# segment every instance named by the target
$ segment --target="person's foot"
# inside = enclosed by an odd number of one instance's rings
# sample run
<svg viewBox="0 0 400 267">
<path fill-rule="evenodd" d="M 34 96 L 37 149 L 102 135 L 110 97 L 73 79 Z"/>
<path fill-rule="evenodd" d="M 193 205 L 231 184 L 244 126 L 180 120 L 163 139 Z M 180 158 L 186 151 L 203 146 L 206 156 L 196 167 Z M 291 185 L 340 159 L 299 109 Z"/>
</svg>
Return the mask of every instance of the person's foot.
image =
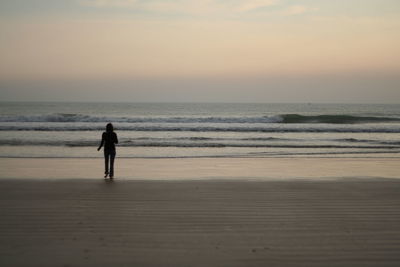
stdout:
<svg viewBox="0 0 400 267">
<path fill-rule="evenodd" d="M 105 172 L 105 174 L 104 178 L 108 178 L 107 177 L 109 173 L 107 172 Z"/>
<path fill-rule="evenodd" d="M 113 175 L 111 175 L 109 176 L 111 180 L 113 179 Z"/>
</svg>

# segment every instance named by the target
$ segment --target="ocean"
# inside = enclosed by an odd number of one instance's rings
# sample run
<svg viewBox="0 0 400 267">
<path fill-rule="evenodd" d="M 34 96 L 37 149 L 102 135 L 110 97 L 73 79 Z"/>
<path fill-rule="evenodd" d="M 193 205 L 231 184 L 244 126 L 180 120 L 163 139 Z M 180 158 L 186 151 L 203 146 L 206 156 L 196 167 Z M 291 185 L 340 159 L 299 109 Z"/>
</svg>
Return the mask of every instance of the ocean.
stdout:
<svg viewBox="0 0 400 267">
<path fill-rule="evenodd" d="M 134 158 L 256 157 L 400 157 L 400 105 L 344 104 L 272 104 L 216 103 L 45 103 L 31 102 L 21 103 L 1 102 L 0 107 L 0 157 L 33 158 L 39 157 L 60 158 L 91 158 L 102 157 L 102 153 L 97 151 L 101 136 L 108 121 L 113 124 L 120 141 L 117 148 L 117 157 Z"/>
</svg>

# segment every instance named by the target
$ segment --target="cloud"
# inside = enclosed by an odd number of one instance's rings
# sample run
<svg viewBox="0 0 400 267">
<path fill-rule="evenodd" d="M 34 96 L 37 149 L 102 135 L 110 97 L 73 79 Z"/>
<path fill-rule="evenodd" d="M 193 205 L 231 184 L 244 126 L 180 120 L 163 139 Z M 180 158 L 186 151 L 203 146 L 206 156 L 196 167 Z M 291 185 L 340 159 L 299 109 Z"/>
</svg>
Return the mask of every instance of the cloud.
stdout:
<svg viewBox="0 0 400 267">
<path fill-rule="evenodd" d="M 78 0 L 79 5 L 101 8 L 108 8 L 112 7 L 117 8 L 128 8 L 141 10 L 145 10 L 151 12 L 167 13 L 174 12 L 188 14 L 201 14 L 224 13 L 241 13 L 249 11 L 274 5 L 275 5 L 281 0 L 240 0 L 224 2 L 215 0 L 172 0 L 168 1 L 164 0 Z"/>
<path fill-rule="evenodd" d="M 236 9 L 237 11 L 244 12 L 257 9 L 266 7 L 274 5 L 275 5 L 279 2 L 276 0 L 249 0 L 247 1 L 240 1 L 243 2 L 239 4 Z"/>
<path fill-rule="evenodd" d="M 312 8 L 300 5 L 293 5 L 282 11 L 281 14 L 287 16 L 300 15 L 306 13 L 318 11 L 318 8 Z"/>
<path fill-rule="evenodd" d="M 135 7 L 138 5 L 139 1 L 137 0 L 78 0 L 79 4 L 85 6 L 89 6 L 101 8 L 104 7 Z"/>
</svg>

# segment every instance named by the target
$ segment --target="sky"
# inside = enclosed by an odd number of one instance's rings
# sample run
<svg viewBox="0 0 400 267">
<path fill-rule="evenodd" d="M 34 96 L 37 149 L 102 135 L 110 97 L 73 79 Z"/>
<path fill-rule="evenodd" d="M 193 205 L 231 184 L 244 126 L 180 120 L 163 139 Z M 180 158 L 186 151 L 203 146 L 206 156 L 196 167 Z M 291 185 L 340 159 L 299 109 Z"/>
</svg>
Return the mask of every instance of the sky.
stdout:
<svg viewBox="0 0 400 267">
<path fill-rule="evenodd" d="M 295 102 L 350 103 L 400 103 L 400 0 L 170 0 L 0 0 L 0 100 L 5 101 L 78 101 L 145 102 Z"/>
</svg>

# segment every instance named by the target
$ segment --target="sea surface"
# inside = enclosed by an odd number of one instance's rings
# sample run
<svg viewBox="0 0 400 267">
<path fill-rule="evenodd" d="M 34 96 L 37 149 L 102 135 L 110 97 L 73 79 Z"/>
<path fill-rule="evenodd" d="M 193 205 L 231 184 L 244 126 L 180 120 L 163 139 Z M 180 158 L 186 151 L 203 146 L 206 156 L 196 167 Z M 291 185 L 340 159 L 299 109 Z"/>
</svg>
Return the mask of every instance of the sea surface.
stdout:
<svg viewBox="0 0 400 267">
<path fill-rule="evenodd" d="M 196 157 L 386 157 L 400 157 L 400 105 L 344 104 L 265 104 L 205 103 L 42 103 L 35 102 L 23 103 L 1 102 L 0 107 L 0 157 L 81 157 L 85 158 L 102 157 L 102 153 L 97 151 L 101 136 L 107 122 L 112 122 L 120 142 L 117 148 L 117 156 L 131 158 L 173 158 Z"/>
</svg>

